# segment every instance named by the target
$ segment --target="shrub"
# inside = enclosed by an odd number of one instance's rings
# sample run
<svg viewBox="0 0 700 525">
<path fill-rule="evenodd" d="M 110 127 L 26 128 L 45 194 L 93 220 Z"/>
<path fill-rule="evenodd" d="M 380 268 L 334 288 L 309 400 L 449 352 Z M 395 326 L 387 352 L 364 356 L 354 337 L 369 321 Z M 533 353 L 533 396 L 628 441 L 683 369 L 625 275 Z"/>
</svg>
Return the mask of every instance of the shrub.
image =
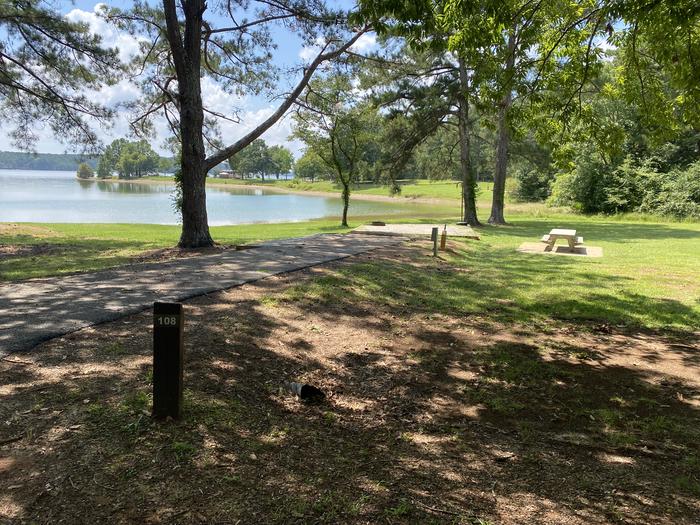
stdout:
<svg viewBox="0 0 700 525">
<path fill-rule="evenodd" d="M 522 168 L 517 170 L 513 178 L 507 181 L 507 191 L 512 200 L 518 202 L 534 202 L 546 200 L 550 195 L 552 190 L 551 186 L 554 179 L 554 173 L 535 169 Z"/>
<path fill-rule="evenodd" d="M 573 171 L 559 174 L 552 185 L 552 192 L 548 202 L 555 206 L 569 206 L 584 213 L 599 213 L 604 211 L 602 205 L 606 200 L 606 187 L 609 183 L 612 170 L 609 166 L 598 160 L 590 157 L 580 157 Z"/>
<path fill-rule="evenodd" d="M 619 166 L 613 167 L 596 160 L 581 158 L 572 171 L 558 175 L 552 186 L 552 194 L 548 202 L 557 206 L 569 206 L 584 213 L 602 213 L 609 214 L 634 211 L 664 215 L 676 218 L 700 218 L 700 161 L 690 165 L 687 169 L 678 169 L 665 173 L 654 171 L 646 164 L 642 166 L 637 165 L 631 157 L 627 157 Z"/>
<path fill-rule="evenodd" d="M 94 177 L 94 172 L 89 165 L 85 163 L 81 163 L 78 168 L 77 173 L 77 177 L 80 179 L 89 179 Z"/>
<path fill-rule="evenodd" d="M 681 219 L 686 218 L 700 219 L 700 161 L 690 165 L 686 170 L 676 170 L 663 174 L 658 174 L 653 189 L 650 185 L 647 189 L 643 203 L 640 207 L 640 211 L 656 213 Z"/>
</svg>

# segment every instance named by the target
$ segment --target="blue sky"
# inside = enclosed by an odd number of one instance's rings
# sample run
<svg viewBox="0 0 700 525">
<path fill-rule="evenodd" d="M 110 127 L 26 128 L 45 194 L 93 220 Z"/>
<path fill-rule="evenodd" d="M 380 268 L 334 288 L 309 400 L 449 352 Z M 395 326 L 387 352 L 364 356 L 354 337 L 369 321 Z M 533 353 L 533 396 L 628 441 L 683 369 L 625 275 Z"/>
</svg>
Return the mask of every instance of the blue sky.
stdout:
<svg viewBox="0 0 700 525">
<path fill-rule="evenodd" d="M 228 115 L 233 108 L 238 108 L 241 121 L 238 125 L 222 121 L 222 135 L 225 144 L 232 142 L 253 128 L 274 110 L 278 102 L 269 99 L 288 90 L 300 74 L 282 77 L 275 93 L 262 96 L 251 96 L 237 97 L 227 94 L 211 80 L 203 79 L 203 94 L 206 104 L 212 109 Z M 95 9 L 98 4 L 95 0 L 77 0 L 72 2 L 56 2 L 60 10 L 71 19 L 85 21 L 96 33 L 101 34 L 106 45 L 119 47 L 121 54 L 125 57 L 136 50 L 137 42 L 132 36 L 117 30 L 96 16 Z M 273 53 L 273 61 L 276 66 L 285 70 L 302 64 L 314 55 L 313 48 L 305 48 L 297 36 L 278 26 L 271 31 L 277 48 Z M 139 97 L 138 87 L 126 80 L 116 85 L 105 88 L 97 95 L 109 105 Z M 286 118 L 269 130 L 263 137 L 270 144 L 281 144 L 287 146 L 298 156 L 301 145 L 297 142 L 287 140 L 291 130 L 291 119 Z M 69 149 L 51 135 L 50 128 L 36 130 L 41 138 L 36 147 L 37 152 L 60 153 Z M 128 134 L 128 115 L 120 114 L 111 129 L 99 129 L 99 136 L 105 143 Z M 153 147 L 162 153 L 167 153 L 161 145 L 168 132 L 163 121 L 156 126 L 158 136 L 151 140 Z M 357 50 L 365 51 L 375 46 L 375 38 L 368 34 L 358 43 Z M 0 150 L 15 150 L 7 136 L 0 131 Z M 132 2 L 104 2 L 117 7 L 128 7 Z M 336 6 L 350 7 L 348 2 L 330 2 Z M 210 14 L 209 20 L 217 24 L 217 19 Z M 209 5 L 213 4 L 216 0 L 210 0 Z"/>
</svg>

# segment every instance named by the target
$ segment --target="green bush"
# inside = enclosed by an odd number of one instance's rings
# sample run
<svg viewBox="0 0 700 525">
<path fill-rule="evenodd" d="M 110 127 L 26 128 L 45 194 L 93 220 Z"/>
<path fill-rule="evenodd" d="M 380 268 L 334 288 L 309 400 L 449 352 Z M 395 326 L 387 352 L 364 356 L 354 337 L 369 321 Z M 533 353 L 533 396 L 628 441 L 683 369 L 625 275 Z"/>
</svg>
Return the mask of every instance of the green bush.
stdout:
<svg viewBox="0 0 700 525">
<path fill-rule="evenodd" d="M 572 171 L 558 175 L 552 186 L 552 193 L 548 203 L 557 206 L 568 206 L 585 213 L 600 213 L 609 214 L 636 211 L 652 213 L 680 218 L 700 218 L 700 161 L 690 165 L 687 169 L 677 169 L 665 173 L 652 170 L 648 165 L 640 166 L 629 156 L 619 166 L 613 167 L 595 159 L 580 157 L 576 166 Z"/>
<path fill-rule="evenodd" d="M 607 200 L 606 189 L 610 182 L 612 171 L 609 166 L 598 160 L 591 157 L 579 157 L 576 167 L 572 171 L 559 174 L 552 185 L 552 192 L 548 202 L 555 206 L 568 206 L 584 213 L 597 213 L 604 212 L 603 203 Z"/>
<path fill-rule="evenodd" d="M 81 163 L 78 168 L 77 173 L 77 177 L 80 179 L 89 179 L 94 177 L 94 172 L 89 165 L 85 163 Z"/>
<path fill-rule="evenodd" d="M 640 211 L 656 213 L 677 218 L 687 218 L 700 219 L 700 161 L 690 165 L 686 170 L 676 170 L 663 174 L 659 174 L 654 188 L 648 187 L 643 203 L 640 207 Z"/>
<path fill-rule="evenodd" d="M 550 195 L 552 190 L 551 186 L 554 179 L 554 173 L 535 169 L 519 168 L 512 179 L 508 179 L 506 188 L 511 199 L 516 202 L 536 202 L 546 200 Z"/>
</svg>

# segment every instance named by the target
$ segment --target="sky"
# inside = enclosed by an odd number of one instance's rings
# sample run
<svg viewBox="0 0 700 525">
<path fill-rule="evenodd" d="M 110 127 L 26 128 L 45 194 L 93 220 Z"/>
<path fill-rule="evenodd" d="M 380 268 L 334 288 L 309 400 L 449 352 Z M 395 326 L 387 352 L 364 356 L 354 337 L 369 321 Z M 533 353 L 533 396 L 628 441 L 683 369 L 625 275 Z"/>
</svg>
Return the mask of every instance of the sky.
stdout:
<svg viewBox="0 0 700 525">
<path fill-rule="evenodd" d="M 251 130 L 274 111 L 279 102 L 269 98 L 289 90 L 302 73 L 282 76 L 276 93 L 260 96 L 233 96 L 224 92 L 212 79 L 204 78 L 202 82 L 203 98 L 208 109 L 229 115 L 234 108 L 239 108 L 240 124 L 222 121 L 221 131 L 224 144 L 230 144 Z M 98 1 L 57 2 L 60 10 L 69 20 L 87 22 L 92 31 L 102 36 L 103 42 L 107 47 L 119 47 L 121 59 L 127 59 L 138 50 L 138 41 L 131 35 L 117 29 L 98 17 L 96 13 Z M 273 63 L 284 70 L 307 63 L 315 55 L 313 46 L 305 47 L 297 36 L 280 27 L 271 32 L 278 48 L 273 52 Z M 289 138 L 291 131 L 291 119 L 288 115 L 265 133 L 262 138 L 270 145 L 285 145 L 298 157 L 302 146 L 300 142 Z M 118 84 L 104 88 L 96 95 L 108 106 L 136 99 L 139 95 L 139 87 L 127 80 L 122 80 Z M 53 136 L 49 127 L 37 130 L 40 139 L 35 150 L 40 153 L 62 153 L 71 149 Z M 117 138 L 129 136 L 128 114 L 121 112 L 110 129 L 96 129 L 101 140 L 106 144 Z M 163 119 L 156 123 L 156 136 L 150 140 L 154 149 L 165 156 L 170 154 L 162 145 L 169 132 Z M 377 46 L 374 34 L 363 35 L 353 49 L 359 52 L 366 52 Z M 0 150 L 12 151 L 16 150 L 7 136 L 0 129 Z M 106 2 L 109 6 L 128 7 L 130 2 Z M 347 7 L 347 1 L 339 4 Z"/>
</svg>

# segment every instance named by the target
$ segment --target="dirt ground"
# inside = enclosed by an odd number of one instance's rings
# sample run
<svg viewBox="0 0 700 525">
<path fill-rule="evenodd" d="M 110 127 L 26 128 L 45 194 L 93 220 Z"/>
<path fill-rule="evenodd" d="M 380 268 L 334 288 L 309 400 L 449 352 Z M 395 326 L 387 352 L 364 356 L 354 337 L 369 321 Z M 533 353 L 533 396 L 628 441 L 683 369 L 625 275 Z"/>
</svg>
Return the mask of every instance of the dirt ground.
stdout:
<svg viewBox="0 0 700 525">
<path fill-rule="evenodd" d="M 329 301 L 308 291 L 317 280 L 360 262 L 390 265 L 395 261 L 425 264 L 425 250 L 411 246 L 380 251 L 191 300 L 186 303 L 186 382 L 184 419 L 157 424 L 151 421 L 151 312 L 145 312 L 47 342 L 29 353 L 13 355 L 0 362 L 0 523 L 219 523 L 259 523 L 678 524 L 700 524 L 700 357 L 697 334 L 671 335 L 559 323 L 551 330 L 498 322 L 488 315 L 465 317 L 432 314 L 408 307 L 388 310 L 372 300 Z M 306 405 L 279 388 L 284 381 L 308 382 L 326 391 L 325 403 Z"/>
</svg>

